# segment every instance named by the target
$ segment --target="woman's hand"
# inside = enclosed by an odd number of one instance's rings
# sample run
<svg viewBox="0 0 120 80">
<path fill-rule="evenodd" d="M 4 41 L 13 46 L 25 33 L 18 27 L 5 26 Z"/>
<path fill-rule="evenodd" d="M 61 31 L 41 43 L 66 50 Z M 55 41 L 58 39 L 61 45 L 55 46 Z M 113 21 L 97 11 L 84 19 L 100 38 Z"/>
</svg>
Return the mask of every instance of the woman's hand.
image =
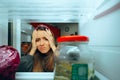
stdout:
<svg viewBox="0 0 120 80">
<path fill-rule="evenodd" d="M 30 53 L 30 55 L 34 55 L 35 52 L 37 48 L 36 43 L 36 39 L 37 31 L 35 29 L 32 34 L 32 47 Z"/>
<path fill-rule="evenodd" d="M 56 49 L 56 48 L 53 35 L 49 29 L 46 29 L 45 36 L 48 40 L 50 44 L 50 46 L 54 53 Z"/>
</svg>

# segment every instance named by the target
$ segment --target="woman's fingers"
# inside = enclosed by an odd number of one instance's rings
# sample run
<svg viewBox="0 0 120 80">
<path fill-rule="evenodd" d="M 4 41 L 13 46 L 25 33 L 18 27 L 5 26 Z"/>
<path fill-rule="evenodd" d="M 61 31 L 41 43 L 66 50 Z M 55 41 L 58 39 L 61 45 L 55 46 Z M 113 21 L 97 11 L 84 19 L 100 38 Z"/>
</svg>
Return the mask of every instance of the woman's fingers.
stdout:
<svg viewBox="0 0 120 80">
<path fill-rule="evenodd" d="M 36 38 L 37 32 L 38 31 L 34 30 L 32 36 L 34 38 Z"/>
<path fill-rule="evenodd" d="M 50 35 L 48 36 L 52 36 L 52 34 L 50 30 L 48 29 L 46 29 L 46 32 Z"/>
<path fill-rule="evenodd" d="M 53 50 L 54 53 L 56 49 L 56 47 L 54 41 L 54 37 L 50 30 L 47 29 L 45 32 L 45 35 L 49 42 L 52 50 Z"/>
<path fill-rule="evenodd" d="M 46 30 L 44 33 L 46 38 L 51 42 L 51 39 L 53 42 L 53 39 L 54 41 L 53 36 L 50 30 Z"/>
<path fill-rule="evenodd" d="M 36 38 L 37 32 L 38 31 L 34 30 L 32 36 L 32 47 L 35 48 L 36 48 Z"/>
</svg>

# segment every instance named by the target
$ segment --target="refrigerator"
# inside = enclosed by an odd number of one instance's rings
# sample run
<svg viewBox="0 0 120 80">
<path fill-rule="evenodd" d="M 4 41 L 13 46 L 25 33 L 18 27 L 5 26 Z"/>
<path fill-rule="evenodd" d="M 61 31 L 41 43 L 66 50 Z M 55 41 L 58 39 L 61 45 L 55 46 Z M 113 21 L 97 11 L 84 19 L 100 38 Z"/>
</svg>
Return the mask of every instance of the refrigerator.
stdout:
<svg viewBox="0 0 120 80">
<path fill-rule="evenodd" d="M 51 21 L 51 22 L 46 19 L 45 20 L 45 21 L 41 19 L 43 23 L 49 23 L 57 26 L 60 30 L 61 31 L 59 36 L 72 34 L 77 33 L 77 35 L 84 35 L 89 37 L 89 47 L 92 51 L 95 58 L 95 74 L 98 78 L 98 80 L 119 80 L 120 72 L 120 48 L 120 0 L 109 0 L 107 1 L 103 0 L 104 2 L 98 7 L 97 7 L 96 11 L 92 17 L 86 21 L 85 22 L 86 18 L 72 16 L 74 19 L 74 17 L 78 20 L 76 21 L 64 21 L 63 17 L 62 20 L 58 21 L 59 19 Z M 10 44 L 11 45 L 19 51 L 20 54 L 21 50 L 21 44 L 22 40 L 28 42 L 32 41 L 31 40 L 31 33 L 33 29 L 31 25 L 26 22 L 26 19 L 28 19 L 28 16 L 24 17 L 18 16 L 20 17 L 14 17 L 14 15 L 20 14 L 18 13 L 13 14 L 14 12 L 13 13 L 9 13 L 10 11 L 7 12 L 7 8 L 1 9 L 4 7 L 0 7 L 0 11 L 4 14 L 0 14 L 0 17 L 2 17 L 2 19 L 0 19 L 0 45 L 6 45 Z M 54 78 L 54 72 L 16 72 L 16 80 L 53 80 Z M 29 18 L 30 21 L 35 20 L 30 18 Z M 5 3 L 3 0 L 0 2 Z M 24 35 L 24 37 L 21 38 L 22 35 Z M 7 28 L 11 26 L 13 27 L 9 28 Z M 28 26 L 29 26 L 29 28 L 25 27 Z M 3 4 L 0 5 L 3 6 Z M 13 5 L 12 9 L 14 7 Z M 73 9 L 72 7 L 71 11 Z M 50 13 L 49 17 L 51 15 Z M 11 15 L 12 17 L 12 18 L 10 17 Z M 67 27 L 67 32 L 66 30 Z M 84 0 L 80 0 L 82 1 Z"/>
</svg>

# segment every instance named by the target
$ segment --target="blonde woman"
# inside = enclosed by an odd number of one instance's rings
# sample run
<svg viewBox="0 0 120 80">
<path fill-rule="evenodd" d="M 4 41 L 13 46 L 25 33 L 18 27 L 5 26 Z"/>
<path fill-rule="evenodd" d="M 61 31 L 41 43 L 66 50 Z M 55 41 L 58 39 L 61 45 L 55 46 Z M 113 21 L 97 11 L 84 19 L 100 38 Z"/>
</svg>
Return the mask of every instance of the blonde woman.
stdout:
<svg viewBox="0 0 120 80">
<path fill-rule="evenodd" d="M 52 72 L 54 69 L 54 57 L 58 55 L 56 54 L 55 53 L 56 47 L 54 41 L 54 37 L 52 33 L 49 28 L 45 25 L 40 25 L 33 31 L 32 36 L 32 44 L 29 50 L 27 55 L 22 57 L 21 60 L 18 70 L 18 72 Z"/>
</svg>

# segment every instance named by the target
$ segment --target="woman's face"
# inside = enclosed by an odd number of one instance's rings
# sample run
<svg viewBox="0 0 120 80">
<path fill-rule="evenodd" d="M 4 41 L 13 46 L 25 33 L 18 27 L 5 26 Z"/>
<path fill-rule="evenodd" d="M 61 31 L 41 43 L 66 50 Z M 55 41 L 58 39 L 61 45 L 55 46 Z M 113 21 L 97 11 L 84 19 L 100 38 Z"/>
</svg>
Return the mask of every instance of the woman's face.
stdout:
<svg viewBox="0 0 120 80">
<path fill-rule="evenodd" d="M 50 49 L 50 44 L 48 40 L 45 36 L 46 31 L 42 30 L 38 30 L 37 32 L 36 41 L 37 48 L 40 52 L 44 54 L 48 52 Z"/>
</svg>

